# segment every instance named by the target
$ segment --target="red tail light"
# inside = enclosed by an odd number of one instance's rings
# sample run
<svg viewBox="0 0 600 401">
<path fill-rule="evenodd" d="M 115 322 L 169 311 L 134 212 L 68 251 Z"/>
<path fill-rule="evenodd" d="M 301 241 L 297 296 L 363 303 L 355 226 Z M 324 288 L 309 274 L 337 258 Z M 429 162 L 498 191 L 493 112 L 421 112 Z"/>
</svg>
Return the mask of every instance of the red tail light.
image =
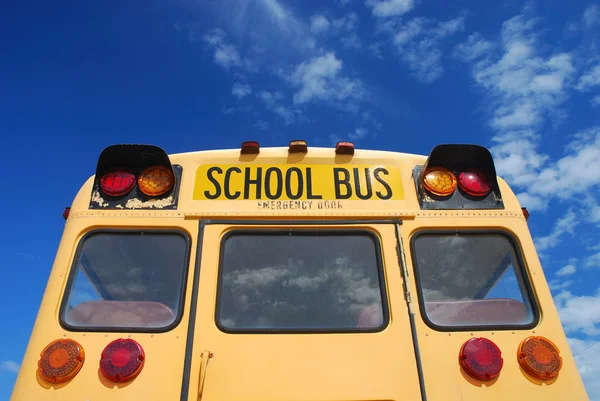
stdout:
<svg viewBox="0 0 600 401">
<path fill-rule="evenodd" d="M 116 383 L 130 381 L 139 375 L 143 367 L 145 359 L 145 355 L 141 345 L 131 339 L 119 339 L 112 342 L 106 347 L 102 353 L 100 363 L 100 368 L 104 376 L 108 379 Z"/>
<path fill-rule="evenodd" d="M 460 188 L 465 192 L 470 195 L 478 197 L 487 195 L 491 190 L 491 186 L 484 175 L 480 172 L 474 171 L 466 171 L 459 174 L 458 181 Z"/>
<path fill-rule="evenodd" d="M 500 349 L 491 341 L 485 338 L 472 338 L 462 345 L 459 355 L 459 364 L 468 375 L 480 381 L 488 381 L 493 379 L 498 376 L 503 366 L 503 361 Z"/>
<path fill-rule="evenodd" d="M 351 142 L 343 141 L 336 143 L 336 154 L 338 154 L 353 155 L 355 151 L 354 144 Z"/>
<path fill-rule="evenodd" d="M 102 191 L 109 196 L 121 196 L 130 192 L 134 186 L 136 179 L 134 174 L 127 170 L 116 170 L 103 175 L 100 180 L 100 186 Z"/>
<path fill-rule="evenodd" d="M 241 154 L 259 154 L 260 150 L 259 142 L 255 141 L 247 141 L 242 143 L 241 148 Z"/>
</svg>

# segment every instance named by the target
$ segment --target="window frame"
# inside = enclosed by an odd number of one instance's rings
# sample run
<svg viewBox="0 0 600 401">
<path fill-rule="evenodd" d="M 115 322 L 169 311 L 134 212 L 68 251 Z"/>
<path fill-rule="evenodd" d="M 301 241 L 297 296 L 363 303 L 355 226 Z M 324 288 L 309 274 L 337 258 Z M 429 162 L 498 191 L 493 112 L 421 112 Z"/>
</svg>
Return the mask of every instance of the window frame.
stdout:
<svg viewBox="0 0 600 401">
<path fill-rule="evenodd" d="M 368 228 L 321 228 L 289 227 L 287 228 L 235 228 L 226 232 L 221 236 L 219 250 L 219 258 L 214 321 L 217 328 L 222 332 L 229 334 L 327 334 L 350 333 L 354 334 L 367 333 L 377 333 L 386 329 L 390 322 L 389 303 L 385 273 L 385 269 L 383 257 L 382 240 L 376 231 Z M 319 329 L 311 328 L 302 329 L 294 328 L 232 328 L 224 326 L 220 321 L 221 299 L 223 288 L 223 276 L 224 248 L 228 238 L 238 234 L 247 235 L 257 235 L 261 236 L 268 235 L 274 236 L 287 235 L 335 235 L 339 236 L 359 234 L 370 238 L 374 243 L 375 258 L 382 311 L 382 324 L 376 327 L 360 328 L 342 328 L 338 329 L 326 328 Z"/>
<path fill-rule="evenodd" d="M 179 325 L 184 315 L 188 279 L 190 266 L 191 240 L 190 234 L 186 230 L 173 228 L 165 229 L 159 228 L 153 229 L 103 228 L 97 228 L 87 232 L 80 238 L 72 260 L 66 285 L 62 295 L 58 316 L 60 326 L 66 330 L 73 332 L 100 332 L 131 333 L 163 333 L 171 331 Z M 176 234 L 182 237 L 185 241 L 184 256 L 184 265 L 182 271 L 182 276 L 180 286 L 180 292 L 177 315 L 172 323 L 163 327 L 126 327 L 104 326 L 77 326 L 68 324 L 65 318 L 69 298 L 71 294 L 79 268 L 79 263 L 84 245 L 89 238 L 98 234 L 126 234 L 131 235 L 135 234 L 142 235 L 146 234 L 150 235 L 157 234 Z"/>
<path fill-rule="evenodd" d="M 487 331 L 529 330 L 535 328 L 539 323 L 541 314 L 539 305 L 528 270 L 526 267 L 520 245 L 514 235 L 505 230 L 495 229 L 480 229 L 472 228 L 464 229 L 450 228 L 444 229 L 439 228 L 435 229 L 425 229 L 414 232 L 410 238 L 410 243 L 411 259 L 420 312 L 422 318 L 425 324 L 435 331 L 446 332 Z M 427 315 L 425 307 L 425 301 L 421 285 L 421 280 L 417 260 L 415 245 L 416 240 L 423 235 L 444 235 L 449 236 L 457 234 L 474 236 L 483 235 L 497 235 L 505 237 L 511 246 L 516 258 L 513 264 L 513 267 L 519 287 L 523 286 L 525 291 L 522 295 L 526 297 L 531 307 L 532 317 L 532 322 L 525 324 L 516 324 L 512 323 L 506 324 L 482 325 L 462 325 L 444 326 L 433 323 Z"/>
</svg>

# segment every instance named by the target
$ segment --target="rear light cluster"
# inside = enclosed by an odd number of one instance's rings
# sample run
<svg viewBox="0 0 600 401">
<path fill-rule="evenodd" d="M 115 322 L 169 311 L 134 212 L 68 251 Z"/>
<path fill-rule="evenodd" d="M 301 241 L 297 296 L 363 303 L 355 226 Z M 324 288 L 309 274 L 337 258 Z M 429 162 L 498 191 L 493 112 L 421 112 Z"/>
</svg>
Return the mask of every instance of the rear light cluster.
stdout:
<svg viewBox="0 0 600 401">
<path fill-rule="evenodd" d="M 175 180 L 172 170 L 162 165 L 158 165 L 149 167 L 142 171 L 137 178 L 131 170 L 122 168 L 112 170 L 104 174 L 100 179 L 100 188 L 104 194 L 114 197 L 118 197 L 126 195 L 133 189 L 137 182 L 139 190 L 144 194 L 151 197 L 159 196 L 165 194 L 173 187 Z"/>
<path fill-rule="evenodd" d="M 490 340 L 485 338 L 472 338 L 463 344 L 459 353 L 459 364 L 466 374 L 479 381 L 489 381 L 495 379 L 500 373 L 504 363 L 501 352 L 498 346 Z M 562 359 L 559 354 L 558 348 L 549 340 L 543 337 L 529 337 L 522 341 L 518 348 L 517 357 L 519 364 L 524 372 L 539 380 L 548 380 L 557 376 L 562 366 Z"/>
<path fill-rule="evenodd" d="M 483 173 L 475 169 L 464 171 L 458 173 L 458 179 L 454 172 L 448 169 L 441 167 L 431 167 L 424 172 L 422 181 L 424 186 L 427 191 L 434 195 L 444 197 L 452 195 L 458 186 L 462 191 L 471 196 L 476 197 L 483 197 L 489 194 L 492 189 L 491 185 Z"/>
<path fill-rule="evenodd" d="M 70 339 L 59 339 L 46 346 L 42 352 L 38 364 L 38 374 L 46 381 L 50 383 L 64 383 L 74 378 L 79 372 L 84 364 L 85 358 L 83 347 L 75 341 Z M 112 382 L 119 383 L 130 381 L 139 375 L 143 368 L 145 360 L 145 353 L 140 344 L 131 339 L 117 339 L 106 346 L 101 355 L 99 365 L 103 376 Z"/>
</svg>

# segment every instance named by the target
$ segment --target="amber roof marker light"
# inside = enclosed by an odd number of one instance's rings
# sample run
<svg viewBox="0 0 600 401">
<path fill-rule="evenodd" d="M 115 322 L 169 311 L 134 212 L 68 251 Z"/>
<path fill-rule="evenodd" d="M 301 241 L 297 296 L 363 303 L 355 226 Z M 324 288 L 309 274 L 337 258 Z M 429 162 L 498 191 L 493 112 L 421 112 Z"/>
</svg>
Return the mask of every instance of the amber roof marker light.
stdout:
<svg viewBox="0 0 600 401">
<path fill-rule="evenodd" d="M 562 367 L 562 359 L 559 354 L 559 349 L 553 342 L 546 338 L 541 336 L 530 336 L 522 341 L 518 348 L 517 355 L 519 363 L 522 369 L 534 378 L 541 380 L 546 380 L 551 379 L 557 376 Z"/>
<path fill-rule="evenodd" d="M 74 340 L 68 339 L 58 339 L 47 345 L 41 353 L 38 363 L 38 371 L 41 377 L 46 381 L 50 383 L 63 383 L 72 379 L 78 374 L 82 367 L 85 359 L 85 354 L 82 346 Z"/>
</svg>

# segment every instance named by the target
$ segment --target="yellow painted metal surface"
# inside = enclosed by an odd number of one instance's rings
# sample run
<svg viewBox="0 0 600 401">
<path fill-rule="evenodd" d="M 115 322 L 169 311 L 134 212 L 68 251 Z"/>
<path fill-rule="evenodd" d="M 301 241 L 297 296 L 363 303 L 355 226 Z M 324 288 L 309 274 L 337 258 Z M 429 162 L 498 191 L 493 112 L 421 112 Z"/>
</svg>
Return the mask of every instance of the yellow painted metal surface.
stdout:
<svg viewBox="0 0 600 401">
<path fill-rule="evenodd" d="M 498 179 L 505 207 L 501 210 L 463 211 L 422 211 L 419 207 L 411 174 L 413 167 L 426 161 L 424 156 L 387 152 L 356 151 L 355 157 L 335 155 L 332 149 L 309 149 L 308 155 L 288 155 L 287 149 L 261 149 L 261 155 L 240 156 L 239 150 L 194 152 L 171 156 L 171 161 L 184 167 L 177 210 L 88 210 L 93 178 L 84 184 L 75 199 L 62 237 L 30 340 L 12 396 L 11 401 L 86 400 L 135 400 L 154 401 L 181 400 L 183 377 L 189 332 L 193 341 L 190 363 L 189 384 L 182 389 L 188 393 L 187 400 L 216 400 L 340 401 L 357 400 L 421 400 L 409 313 L 413 314 L 428 401 L 537 400 L 564 400 L 583 401 L 588 399 L 579 376 L 517 198 L 503 180 Z M 292 228 L 298 220 L 315 219 L 330 220 L 329 228 L 363 227 L 375 233 L 381 241 L 390 322 L 383 331 L 375 333 L 319 334 L 228 334 L 220 331 L 215 322 L 216 297 L 221 238 L 226 231 L 244 226 L 243 220 L 288 219 Z M 68 332 L 59 324 L 59 309 L 78 242 L 86 232 L 99 228 L 167 228 L 185 231 L 191 237 L 191 256 L 188 268 L 182 320 L 176 327 L 165 333 Z M 512 234 L 520 247 L 541 315 L 538 325 L 530 330 L 439 332 L 426 325 L 420 314 L 410 248 L 411 235 L 426 228 L 499 229 Z M 314 194 L 323 195 L 323 199 L 309 199 L 306 184 L 299 199 L 289 199 L 283 187 L 280 199 L 228 200 L 224 191 L 225 170 L 233 166 L 256 173 L 258 168 L 277 167 L 284 179 L 293 166 L 305 172 L 311 167 Z M 51 387 L 36 376 L 39 354 L 47 344 L 58 338 L 72 338 L 84 346 L 86 358 L 82 369 L 73 380 Z M 130 337 L 139 342 L 146 352 L 145 366 L 139 376 L 130 383 L 115 385 L 105 380 L 99 370 L 100 355 L 104 347 L 114 339 Z M 530 335 L 545 335 L 560 348 L 564 366 L 556 380 L 545 382 L 532 381 L 519 367 L 516 354 L 519 341 Z M 458 353 L 462 344 L 471 337 L 486 337 L 495 342 L 503 353 L 504 367 L 498 379 L 485 384 L 469 378 L 458 365 Z M 339 166 L 347 170 L 353 179 L 354 169 L 385 167 L 390 174 L 384 177 L 394 192 L 390 199 L 377 199 L 377 191 L 384 193 L 386 189 L 371 173 L 373 197 L 366 200 L 348 198 L 331 207 L 331 173 Z M 336 219 L 395 219 L 402 222 L 400 233 L 406 258 L 407 282 L 403 281 L 396 251 L 397 244 L 394 224 L 368 224 L 338 225 Z M 214 195 L 216 187 L 206 176 L 209 166 L 220 166 L 224 174 L 214 176 L 223 191 L 215 200 L 204 199 L 205 190 Z M 240 223 L 207 225 L 199 238 L 199 222 L 208 219 L 239 219 Z M 300 202 L 313 201 L 316 207 L 278 207 L 278 202 Z M 232 173 L 230 192 L 243 191 L 239 173 Z M 199 287 L 197 303 L 192 306 L 192 291 L 195 281 Z M 194 276 L 197 254 L 201 261 L 200 276 Z M 408 288 L 412 302 L 406 303 L 403 286 Z M 319 208 L 318 201 L 330 201 L 329 206 Z M 188 332 L 191 317 L 195 325 Z"/>
</svg>

